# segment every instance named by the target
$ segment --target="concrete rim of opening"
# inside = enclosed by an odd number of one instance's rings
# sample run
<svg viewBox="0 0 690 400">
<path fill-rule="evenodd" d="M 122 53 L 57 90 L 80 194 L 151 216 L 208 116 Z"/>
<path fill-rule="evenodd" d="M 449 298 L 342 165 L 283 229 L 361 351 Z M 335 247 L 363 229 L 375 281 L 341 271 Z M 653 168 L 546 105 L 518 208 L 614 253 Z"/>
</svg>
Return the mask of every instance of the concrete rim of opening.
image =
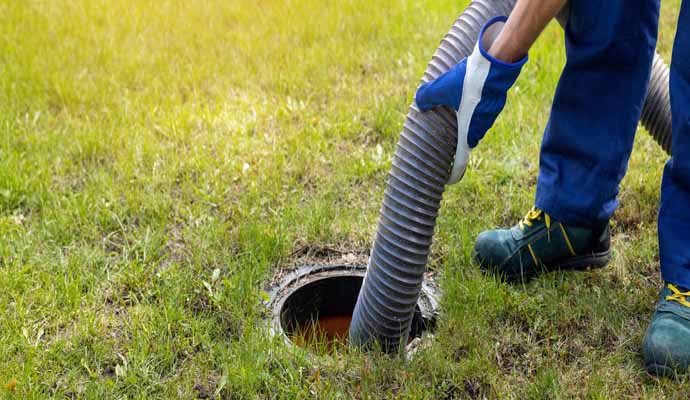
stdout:
<svg viewBox="0 0 690 400">
<path fill-rule="evenodd" d="M 265 305 L 269 311 L 267 320 L 270 333 L 275 336 L 280 336 L 288 346 L 299 347 L 290 338 L 283 320 L 284 308 L 291 296 L 302 289 L 319 282 L 340 277 L 347 278 L 364 278 L 366 271 L 366 265 L 358 264 L 354 265 L 306 265 L 293 270 L 286 275 L 274 281 L 268 289 L 268 295 Z M 439 300 L 439 293 L 438 286 L 427 276 L 422 285 L 421 293 L 417 303 L 416 317 L 421 318 L 425 328 L 406 346 L 406 353 L 411 354 L 428 338 L 432 336 L 429 332 L 434 329 L 438 312 Z"/>
</svg>

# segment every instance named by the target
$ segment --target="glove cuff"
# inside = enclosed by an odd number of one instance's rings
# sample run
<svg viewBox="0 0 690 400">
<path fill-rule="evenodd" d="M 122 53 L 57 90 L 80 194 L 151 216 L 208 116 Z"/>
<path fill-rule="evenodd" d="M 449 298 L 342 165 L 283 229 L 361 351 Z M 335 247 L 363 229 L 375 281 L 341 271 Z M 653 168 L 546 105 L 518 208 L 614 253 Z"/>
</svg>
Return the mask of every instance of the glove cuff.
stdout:
<svg viewBox="0 0 690 400">
<path fill-rule="evenodd" d="M 460 102 L 456 113 L 458 130 L 456 150 L 454 161 L 448 183 L 452 184 L 460 180 L 463 176 L 469 160 L 469 154 L 492 125 L 505 104 L 506 94 L 517 78 L 522 67 L 528 61 L 526 56 L 514 63 L 508 63 L 497 59 L 489 54 L 487 50 L 496 39 L 500 33 L 507 20 L 506 16 L 499 16 L 491 19 L 482 27 L 474 50 L 467 59 L 466 70 L 463 80 Z M 481 104 L 483 97 L 488 100 Z"/>
<path fill-rule="evenodd" d="M 480 31 L 477 43 L 477 46 L 482 56 L 494 65 L 512 69 L 519 69 L 529 60 L 527 55 L 513 63 L 506 62 L 498 59 L 488 53 L 489 49 L 501 32 L 508 18 L 505 16 L 496 16 L 487 21 Z"/>
</svg>

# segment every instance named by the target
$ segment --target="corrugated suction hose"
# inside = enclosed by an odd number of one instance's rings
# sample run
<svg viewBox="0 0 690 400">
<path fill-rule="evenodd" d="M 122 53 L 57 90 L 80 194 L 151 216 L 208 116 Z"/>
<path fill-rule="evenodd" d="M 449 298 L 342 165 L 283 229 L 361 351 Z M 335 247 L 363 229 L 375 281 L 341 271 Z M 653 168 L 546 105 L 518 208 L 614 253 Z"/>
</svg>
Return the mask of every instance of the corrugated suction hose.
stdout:
<svg viewBox="0 0 690 400">
<path fill-rule="evenodd" d="M 384 352 L 398 352 L 407 342 L 410 326 L 420 292 L 444 188 L 449 177 L 457 140 L 456 116 L 454 110 L 446 107 L 438 107 L 428 112 L 421 113 L 416 105 L 412 103 L 398 142 L 388 179 L 375 240 L 372 250 L 365 279 L 360 292 L 350 329 L 350 344 L 366 348 L 379 345 Z M 428 66 L 422 81 L 427 82 L 436 78 L 470 54 L 483 24 L 495 15 L 509 15 L 517 0 L 474 0 L 459 17 L 441 43 Z M 668 68 L 660 57 L 655 55 L 650 83 L 642 114 L 641 122 L 665 150 L 670 153 L 671 139 L 670 103 L 668 90 L 669 74 Z"/>
</svg>

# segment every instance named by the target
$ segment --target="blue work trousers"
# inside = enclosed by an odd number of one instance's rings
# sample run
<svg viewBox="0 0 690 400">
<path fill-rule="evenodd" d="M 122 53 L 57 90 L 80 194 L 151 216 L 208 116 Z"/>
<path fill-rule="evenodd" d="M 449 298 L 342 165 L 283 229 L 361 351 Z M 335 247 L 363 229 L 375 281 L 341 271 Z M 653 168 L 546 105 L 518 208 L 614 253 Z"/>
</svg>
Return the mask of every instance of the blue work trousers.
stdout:
<svg viewBox="0 0 690 400">
<path fill-rule="evenodd" d="M 659 0 L 571 0 L 565 36 L 567 61 L 559 82 L 542 144 L 535 205 L 567 225 L 590 226 L 607 221 L 616 209 L 620 181 L 624 177 L 649 80 L 658 30 Z M 671 64 L 670 87 L 672 115 L 672 157 L 664 169 L 658 224 L 661 268 L 663 280 L 690 289 L 690 0 L 685 0 L 681 7 Z"/>
</svg>

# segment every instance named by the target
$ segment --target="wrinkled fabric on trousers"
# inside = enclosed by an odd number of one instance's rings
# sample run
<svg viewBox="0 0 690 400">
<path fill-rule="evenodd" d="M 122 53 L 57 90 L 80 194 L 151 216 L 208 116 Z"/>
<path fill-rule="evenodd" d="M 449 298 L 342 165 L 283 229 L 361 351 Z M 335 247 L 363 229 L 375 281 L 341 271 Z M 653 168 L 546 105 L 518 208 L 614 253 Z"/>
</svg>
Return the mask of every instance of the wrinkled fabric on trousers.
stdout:
<svg viewBox="0 0 690 400">
<path fill-rule="evenodd" d="M 567 61 L 558 85 L 542 145 L 536 200 L 536 206 L 566 224 L 588 226 L 608 220 L 616 209 L 620 182 L 625 174 L 649 79 L 658 30 L 659 0 L 613 0 L 603 1 L 571 0 L 565 36 Z M 684 287 L 690 286 L 690 0 L 684 0 L 680 12 L 671 65 L 670 86 L 673 137 L 672 158 L 664 169 L 658 225 L 662 277 L 665 281 Z"/>
</svg>

